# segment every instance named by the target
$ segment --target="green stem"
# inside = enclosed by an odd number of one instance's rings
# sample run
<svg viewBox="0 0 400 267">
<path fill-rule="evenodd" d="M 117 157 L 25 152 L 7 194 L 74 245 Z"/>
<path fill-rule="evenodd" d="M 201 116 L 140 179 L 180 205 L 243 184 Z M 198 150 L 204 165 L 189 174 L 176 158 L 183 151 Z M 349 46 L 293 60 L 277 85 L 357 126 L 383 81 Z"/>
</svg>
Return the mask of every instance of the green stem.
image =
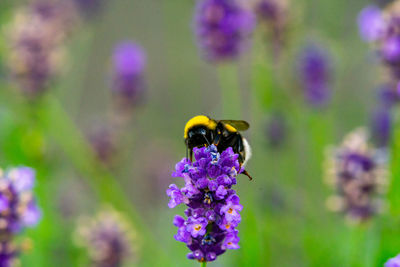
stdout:
<svg viewBox="0 0 400 267">
<path fill-rule="evenodd" d="M 43 122 L 46 133 L 55 140 L 72 162 L 75 167 L 80 171 L 82 175 L 87 181 L 99 199 L 104 202 L 109 203 L 122 212 L 131 220 L 138 233 L 140 233 L 139 240 L 141 246 L 143 246 L 143 251 L 149 250 L 147 255 L 158 255 L 159 257 L 150 256 L 148 260 L 167 263 L 169 258 L 165 252 L 160 246 L 139 213 L 131 203 L 131 199 L 129 199 L 119 183 L 117 181 L 103 165 L 98 162 L 91 148 L 82 134 L 58 101 L 58 100 L 50 96 L 44 99 L 44 108 L 38 110 L 39 114 L 39 118 L 43 118 Z"/>
<path fill-rule="evenodd" d="M 390 177 L 387 177 L 387 179 L 390 179 L 390 185 L 388 195 L 388 199 L 390 204 L 391 214 L 397 217 L 400 213 L 400 179 L 393 179 L 396 177 L 400 176 L 400 123 L 398 119 L 396 119 L 395 124 L 393 128 L 393 135 L 391 148 L 390 155 L 390 163 L 389 167 L 390 169 Z M 397 114 L 400 111 L 395 110 Z"/>
<path fill-rule="evenodd" d="M 205 261 L 201 262 L 201 267 L 206 267 L 207 263 L 208 262 Z"/>
<path fill-rule="evenodd" d="M 237 72 L 237 66 L 234 64 L 221 64 L 217 67 L 220 84 L 221 94 L 221 109 L 222 119 L 241 119 L 242 111 L 241 101 L 240 88 L 238 81 Z"/>
</svg>

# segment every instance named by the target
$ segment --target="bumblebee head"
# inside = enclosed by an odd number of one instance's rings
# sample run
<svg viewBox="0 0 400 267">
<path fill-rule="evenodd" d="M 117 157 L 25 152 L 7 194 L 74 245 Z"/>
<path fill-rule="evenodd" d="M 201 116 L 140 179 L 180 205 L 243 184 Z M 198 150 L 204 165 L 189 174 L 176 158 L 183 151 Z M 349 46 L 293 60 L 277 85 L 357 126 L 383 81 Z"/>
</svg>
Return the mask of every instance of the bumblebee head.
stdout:
<svg viewBox="0 0 400 267">
<path fill-rule="evenodd" d="M 189 149 L 196 147 L 200 147 L 206 145 L 210 145 L 212 142 L 214 137 L 214 133 L 216 126 L 216 122 L 206 116 L 201 115 L 191 118 L 187 123 L 185 127 L 184 136 L 186 144 Z"/>
</svg>

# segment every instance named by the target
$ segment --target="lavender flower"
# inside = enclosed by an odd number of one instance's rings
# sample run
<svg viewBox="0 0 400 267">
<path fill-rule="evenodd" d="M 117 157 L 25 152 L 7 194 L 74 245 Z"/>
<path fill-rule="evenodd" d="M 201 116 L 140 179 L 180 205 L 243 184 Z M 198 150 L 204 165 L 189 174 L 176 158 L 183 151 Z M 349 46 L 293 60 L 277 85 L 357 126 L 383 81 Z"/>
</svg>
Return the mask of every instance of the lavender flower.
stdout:
<svg viewBox="0 0 400 267">
<path fill-rule="evenodd" d="M 299 73 L 302 86 L 305 94 L 305 98 L 307 102 L 313 106 L 317 107 L 325 105 L 331 97 L 331 92 L 329 83 L 331 79 L 332 71 L 330 63 L 330 59 L 326 51 L 322 47 L 315 44 L 311 44 L 306 47 L 301 53 L 299 61 Z"/>
<path fill-rule="evenodd" d="M 328 157 L 327 182 L 334 187 L 337 191 L 336 195 L 329 198 L 327 203 L 329 208 L 335 211 L 340 211 L 345 213 L 350 220 L 358 222 L 367 220 L 379 210 L 381 202 L 376 196 L 382 193 L 386 180 L 386 160 L 379 151 L 373 148 L 367 143 L 368 137 L 365 129 L 358 129 L 346 136 L 341 146 L 329 152 Z"/>
<path fill-rule="evenodd" d="M 146 56 L 142 48 L 133 42 L 127 41 L 119 43 L 115 48 L 113 55 L 113 63 L 112 86 L 113 93 L 116 98 L 124 108 L 129 107 L 134 104 L 137 104 L 143 96 L 144 90 L 144 73 L 146 66 Z"/>
<path fill-rule="evenodd" d="M 374 112 L 372 116 L 371 127 L 372 137 L 375 143 L 378 147 L 383 148 L 387 147 L 390 141 L 391 132 L 392 126 L 392 121 L 391 112 L 389 108 L 385 106 L 383 106 L 374 111 Z"/>
<path fill-rule="evenodd" d="M 381 12 L 380 8 L 374 5 L 369 5 L 362 9 L 358 16 L 358 21 L 359 31 L 361 36 L 364 40 L 369 42 L 371 41 L 375 41 L 382 37 L 384 32 L 385 24 L 382 12 Z"/>
<path fill-rule="evenodd" d="M 78 10 L 85 15 L 85 16 L 90 17 L 96 14 L 101 8 L 103 4 L 103 0 L 73 0 Z"/>
<path fill-rule="evenodd" d="M 398 255 L 395 257 L 390 259 L 385 263 L 384 267 L 400 267 L 400 255 Z"/>
<path fill-rule="evenodd" d="M 277 114 L 273 114 L 273 116 L 271 116 L 267 122 L 266 129 L 266 135 L 269 146 L 273 147 L 275 148 L 280 146 L 284 141 L 286 137 L 287 129 L 285 118 L 282 114 L 278 113 Z"/>
<path fill-rule="evenodd" d="M 0 178 L 0 266 L 11 266 L 11 264 L 16 258 L 20 252 L 21 249 L 15 245 L 13 240 L 15 235 L 19 233 L 26 227 L 34 227 L 39 221 L 41 217 L 41 213 L 36 203 L 32 190 L 34 185 L 35 173 L 33 169 L 26 167 L 17 167 L 1 173 Z"/>
<path fill-rule="evenodd" d="M 62 43 L 65 38 L 66 34 L 69 30 L 73 20 L 73 8 L 64 1 L 59 2 L 55 1 L 41 0 L 33 2 L 17 12 L 14 20 L 8 28 L 9 45 L 10 49 L 8 63 L 12 75 L 23 92 L 30 96 L 35 96 L 41 93 L 47 89 L 52 79 L 60 71 L 63 53 Z"/>
<path fill-rule="evenodd" d="M 195 23 L 197 39 L 201 50 L 206 60 L 213 62 L 219 62 L 227 60 L 234 60 L 241 54 L 246 47 L 246 42 L 248 37 L 252 32 L 255 25 L 255 18 L 253 14 L 240 5 L 237 0 L 203 0 L 197 2 L 195 14 Z"/>
<path fill-rule="evenodd" d="M 82 218 L 79 220 L 77 229 L 75 234 L 75 240 L 78 245 L 87 249 L 89 254 L 90 259 L 93 267 L 117 267 L 122 266 L 124 262 L 131 260 L 136 248 L 130 246 L 135 238 L 135 233 L 120 213 L 111 208 L 106 208 L 100 212 L 93 218 Z"/>
<path fill-rule="evenodd" d="M 105 127 L 99 127 L 95 129 L 89 134 L 88 138 L 95 154 L 98 160 L 106 165 L 112 165 L 114 159 L 117 152 L 116 135 L 114 131 L 109 127 L 103 126 Z"/>
<path fill-rule="evenodd" d="M 396 86 L 394 86 L 390 84 L 385 84 L 379 88 L 378 93 L 379 104 L 388 109 L 392 108 L 394 105 L 400 101 L 400 96 L 399 91 L 400 93 L 399 87 L 400 83 Z"/>
<path fill-rule="evenodd" d="M 369 42 L 374 42 L 377 51 L 382 61 L 388 68 L 393 78 L 397 81 L 400 76 L 400 21 L 400 3 L 395 1 L 394 3 L 390 5 L 383 11 L 374 6 L 368 6 L 361 11 L 359 17 L 359 25 L 360 33 L 363 39 Z"/>
<path fill-rule="evenodd" d="M 187 257 L 190 259 L 195 259 L 201 262 L 213 261 L 228 249 L 239 249 L 239 244 L 238 230 L 235 229 L 241 221 L 240 211 L 242 210 L 242 206 L 239 202 L 239 198 L 231 187 L 236 184 L 236 175 L 241 172 L 237 154 L 234 154 L 231 147 L 219 154 L 215 145 L 208 146 L 210 147 L 195 148 L 194 153 L 195 161 L 191 162 L 185 158 L 180 162 L 176 164 L 176 170 L 172 175 L 175 177 L 182 177 L 185 182 L 185 186 L 181 188 L 172 183 L 166 193 L 170 198 L 168 206 L 173 208 L 182 203 L 188 207 L 185 212 L 187 219 L 180 216 L 176 215 L 174 219 L 174 224 L 178 229 L 175 239 L 180 242 L 184 242 L 191 251 Z"/>
<path fill-rule="evenodd" d="M 284 41 L 287 29 L 288 23 L 288 2 L 285 0 L 259 0 L 255 7 L 255 11 L 257 15 L 260 22 L 265 25 L 267 29 L 270 33 L 272 41 L 275 47 L 275 53 L 279 53 L 279 50 Z"/>
</svg>

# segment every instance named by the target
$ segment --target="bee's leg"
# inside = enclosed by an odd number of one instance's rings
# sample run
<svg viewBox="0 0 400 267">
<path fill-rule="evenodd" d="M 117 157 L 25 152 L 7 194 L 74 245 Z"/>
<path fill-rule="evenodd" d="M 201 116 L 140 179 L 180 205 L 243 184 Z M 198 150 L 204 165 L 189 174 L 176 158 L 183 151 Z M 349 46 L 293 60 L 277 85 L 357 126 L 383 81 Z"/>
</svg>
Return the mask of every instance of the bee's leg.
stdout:
<svg viewBox="0 0 400 267">
<path fill-rule="evenodd" d="M 193 149 L 190 149 L 190 162 L 192 162 L 193 154 Z"/>
<path fill-rule="evenodd" d="M 242 173 L 248 177 L 250 181 L 253 180 L 253 179 L 249 173 L 248 173 L 245 169 Z"/>
</svg>

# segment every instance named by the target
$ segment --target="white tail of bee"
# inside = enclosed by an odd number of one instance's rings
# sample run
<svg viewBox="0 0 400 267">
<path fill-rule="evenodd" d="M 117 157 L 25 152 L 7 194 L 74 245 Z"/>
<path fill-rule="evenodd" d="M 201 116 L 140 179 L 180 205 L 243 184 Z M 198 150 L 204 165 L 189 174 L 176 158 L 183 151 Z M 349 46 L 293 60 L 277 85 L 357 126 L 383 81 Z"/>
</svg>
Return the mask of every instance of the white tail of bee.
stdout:
<svg viewBox="0 0 400 267">
<path fill-rule="evenodd" d="M 250 158 L 251 158 L 252 152 L 251 153 L 251 148 L 248 142 L 244 137 L 243 139 L 243 143 L 245 155 L 245 158 L 243 163 L 242 166 L 245 167 L 245 166 Z"/>
</svg>

